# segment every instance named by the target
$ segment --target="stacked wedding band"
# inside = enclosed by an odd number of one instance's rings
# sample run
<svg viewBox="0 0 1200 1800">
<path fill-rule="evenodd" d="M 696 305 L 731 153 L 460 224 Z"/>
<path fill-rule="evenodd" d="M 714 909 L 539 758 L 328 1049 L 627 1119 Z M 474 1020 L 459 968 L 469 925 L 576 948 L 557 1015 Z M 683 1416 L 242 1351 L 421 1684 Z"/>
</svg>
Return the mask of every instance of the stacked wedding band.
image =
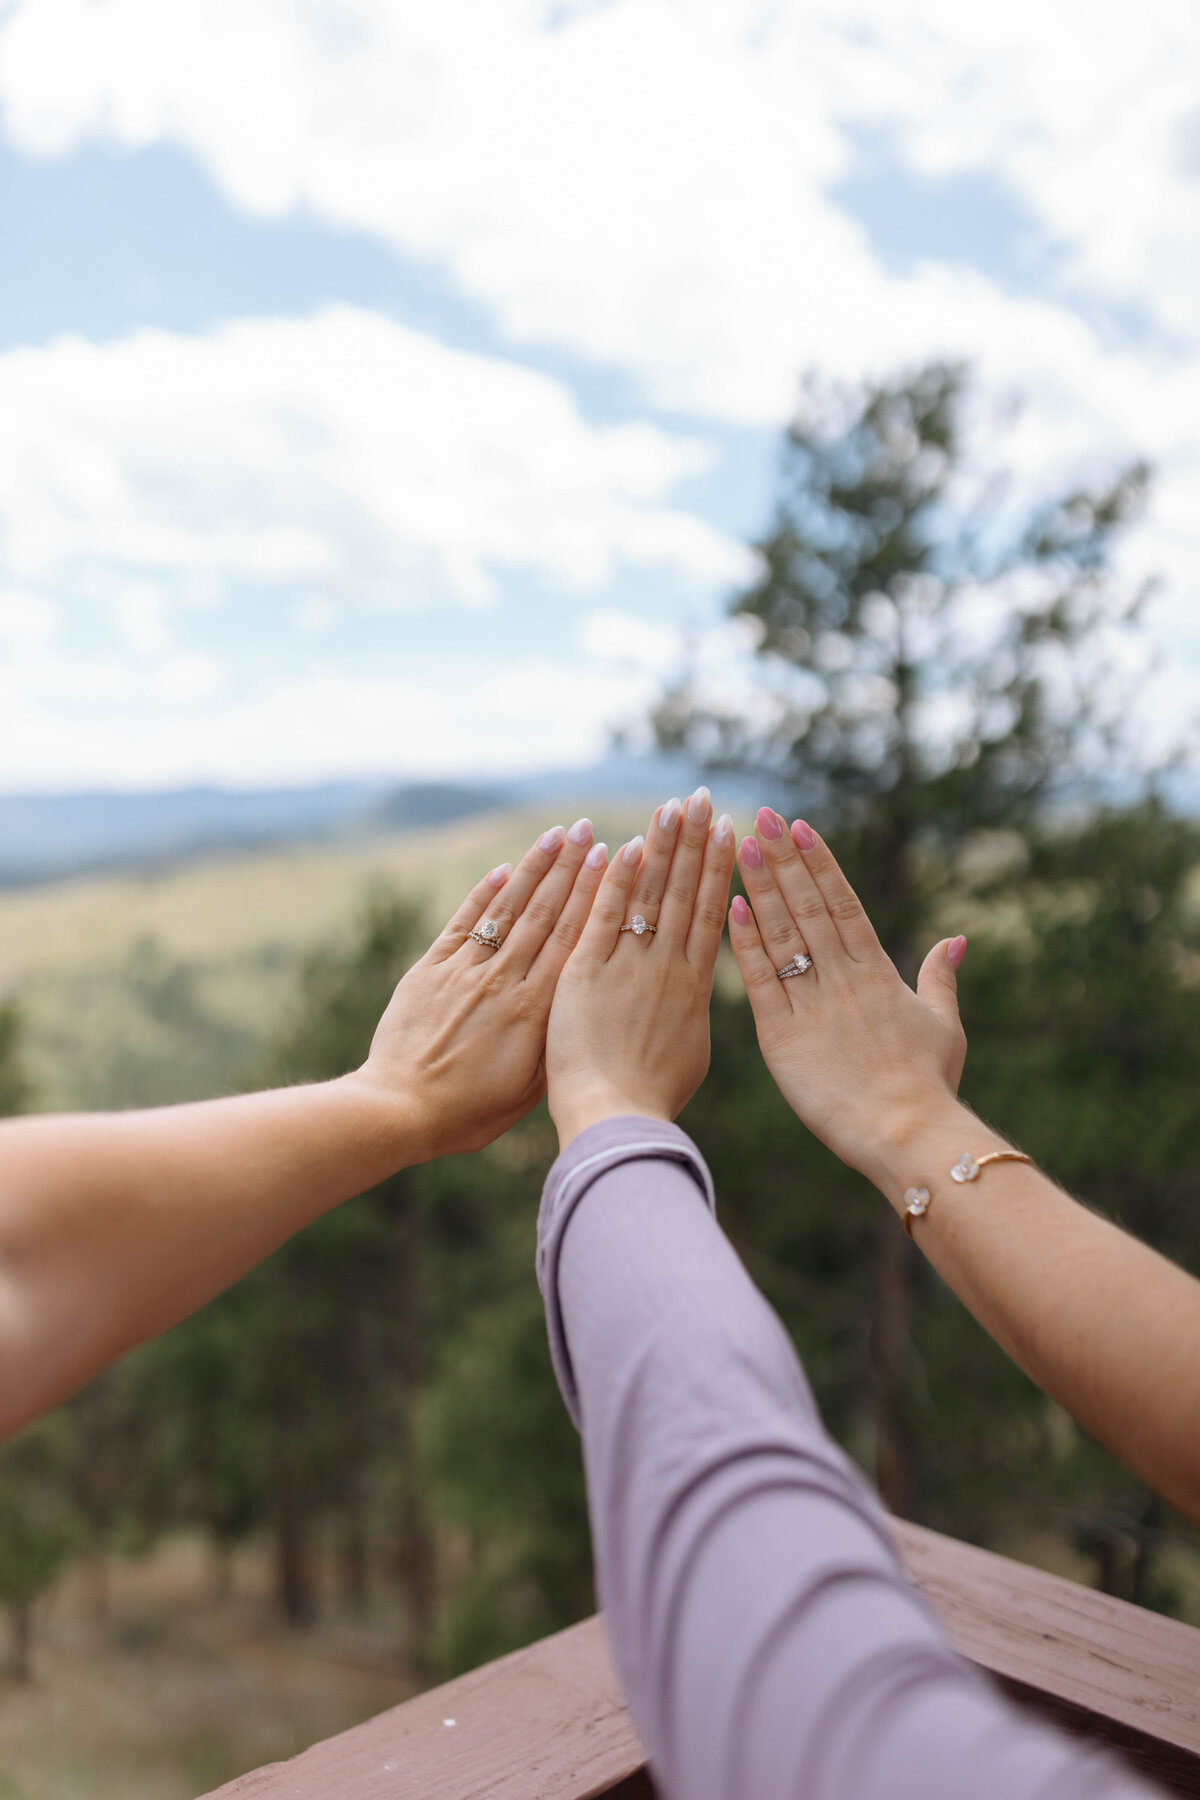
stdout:
<svg viewBox="0 0 1200 1800">
<path fill-rule="evenodd" d="M 501 947 L 504 941 L 500 933 L 499 927 L 493 920 L 485 920 L 482 924 L 469 933 L 470 938 L 485 948 L 497 950 Z"/>
<path fill-rule="evenodd" d="M 784 980 L 806 973 L 813 965 L 811 957 L 802 951 L 796 953 L 792 960 L 776 971 L 778 978 Z"/>
</svg>

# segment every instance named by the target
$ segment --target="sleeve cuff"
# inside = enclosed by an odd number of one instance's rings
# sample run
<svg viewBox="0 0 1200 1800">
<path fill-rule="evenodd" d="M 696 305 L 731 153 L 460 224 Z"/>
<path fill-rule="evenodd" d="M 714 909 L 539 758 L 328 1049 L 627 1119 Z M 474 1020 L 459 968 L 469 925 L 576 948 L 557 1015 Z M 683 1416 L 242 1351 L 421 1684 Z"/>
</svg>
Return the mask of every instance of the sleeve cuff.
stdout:
<svg viewBox="0 0 1200 1800">
<path fill-rule="evenodd" d="M 674 1124 L 635 1115 L 603 1120 L 580 1133 L 554 1163 L 545 1182 L 538 1218 L 536 1268 L 539 1285 L 545 1302 L 550 1350 L 555 1373 L 566 1407 L 577 1428 L 580 1422 L 578 1396 L 574 1380 L 558 1296 L 558 1268 L 563 1238 L 573 1212 L 597 1179 L 626 1162 L 660 1159 L 678 1163 L 691 1175 L 710 1212 L 715 1216 L 715 1194 L 709 1169 L 690 1137 Z"/>
</svg>

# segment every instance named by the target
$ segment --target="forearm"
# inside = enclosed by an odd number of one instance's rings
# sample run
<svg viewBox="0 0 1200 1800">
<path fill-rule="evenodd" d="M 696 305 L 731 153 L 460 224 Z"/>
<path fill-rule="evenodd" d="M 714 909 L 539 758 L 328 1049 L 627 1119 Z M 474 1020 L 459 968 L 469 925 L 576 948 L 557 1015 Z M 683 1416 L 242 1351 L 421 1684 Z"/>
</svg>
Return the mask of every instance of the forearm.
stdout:
<svg viewBox="0 0 1200 1800">
<path fill-rule="evenodd" d="M 905 1575 L 879 1504 L 823 1430 L 793 1349 L 710 1216 L 694 1178 L 653 1148 L 687 1145 L 672 1128 L 637 1120 L 611 1122 L 583 1135 L 549 1177 L 541 1221 L 539 1258 L 556 1368 L 583 1435 L 599 1589 L 619 1675 L 667 1800 L 791 1799 L 798 1792 L 829 1800 L 886 1792 L 898 1799 L 1109 1800 L 1143 1791 L 1110 1764 L 1020 1716 L 954 1652 Z M 608 1167 L 623 1136 L 633 1158 Z"/>
<path fill-rule="evenodd" d="M 397 1102 L 355 1075 L 333 1082 L 144 1112 L 18 1119 L 0 1127 L 0 1436 L 57 1404 L 117 1356 L 183 1318 L 242 1276 L 298 1229 L 411 1161 L 415 1138 Z"/>
<path fill-rule="evenodd" d="M 1007 1145 L 964 1106 L 949 1101 L 890 1131 L 865 1168 L 900 1216 L 906 1187 L 925 1186 L 932 1196 L 928 1210 L 912 1227 L 915 1242 L 982 1325 L 1042 1388 L 1184 1513 L 1200 1518 L 1200 1282 L 1078 1203 L 1030 1165 L 999 1163 L 983 1168 L 977 1181 L 960 1185 L 950 1180 L 950 1168 L 964 1150 L 977 1155 Z"/>
</svg>

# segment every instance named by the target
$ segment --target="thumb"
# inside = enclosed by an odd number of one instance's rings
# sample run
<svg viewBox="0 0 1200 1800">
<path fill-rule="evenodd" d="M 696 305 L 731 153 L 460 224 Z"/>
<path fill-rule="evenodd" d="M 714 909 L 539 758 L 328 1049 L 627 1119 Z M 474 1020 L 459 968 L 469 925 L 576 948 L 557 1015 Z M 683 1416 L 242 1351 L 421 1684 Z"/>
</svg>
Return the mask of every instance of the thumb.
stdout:
<svg viewBox="0 0 1200 1800">
<path fill-rule="evenodd" d="M 967 945 L 967 939 L 961 935 L 948 940 L 942 940 L 931 949 L 924 960 L 917 979 L 917 995 L 939 1018 L 949 1025 L 961 1029 L 957 996 L 957 970 L 963 959 Z"/>
</svg>

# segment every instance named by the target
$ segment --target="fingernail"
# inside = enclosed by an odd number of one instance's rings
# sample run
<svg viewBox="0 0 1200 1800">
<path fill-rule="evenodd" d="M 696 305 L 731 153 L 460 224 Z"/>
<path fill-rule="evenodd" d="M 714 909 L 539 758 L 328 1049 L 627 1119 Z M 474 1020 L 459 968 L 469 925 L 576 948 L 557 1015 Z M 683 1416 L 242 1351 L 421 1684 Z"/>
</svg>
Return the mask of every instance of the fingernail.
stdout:
<svg viewBox="0 0 1200 1800">
<path fill-rule="evenodd" d="M 604 869 L 607 865 L 607 845 L 603 842 L 599 842 L 592 847 L 585 859 L 586 866 L 593 869 Z"/>
<path fill-rule="evenodd" d="M 592 836 L 593 828 L 591 820 L 585 817 L 576 821 L 567 833 L 568 840 L 574 845 L 580 845 L 588 842 Z"/>
<path fill-rule="evenodd" d="M 957 970 L 961 964 L 965 955 L 967 947 L 967 940 L 965 935 L 959 935 L 950 941 L 947 947 L 947 957 L 953 970 Z"/>
<path fill-rule="evenodd" d="M 727 813 L 723 813 L 718 820 L 713 833 L 714 840 L 720 847 L 727 847 L 733 840 L 734 831 L 732 817 Z"/>
<path fill-rule="evenodd" d="M 810 826 L 803 820 L 796 820 L 791 827 L 791 835 L 798 849 L 802 852 L 810 851 L 815 845 L 816 836 Z"/>
<path fill-rule="evenodd" d="M 659 820 L 660 829 L 669 833 L 676 829 L 681 815 L 682 809 L 680 800 L 676 797 L 670 800 L 660 809 Z"/>
<path fill-rule="evenodd" d="M 505 862 L 492 869 L 486 879 L 488 884 L 494 888 L 500 888 L 507 880 L 511 872 L 511 862 Z"/>
<path fill-rule="evenodd" d="M 562 826 L 555 826 L 547 831 L 539 841 L 539 849 L 548 854 L 555 853 L 562 845 L 566 835 Z"/>
<path fill-rule="evenodd" d="M 764 807 L 760 809 L 756 817 L 756 827 L 763 837 L 771 841 L 778 840 L 782 833 L 782 829 L 777 816 L 773 811 Z"/>
<path fill-rule="evenodd" d="M 742 896 L 738 895 L 732 900 L 731 911 L 733 921 L 739 925 L 745 925 L 750 919 L 750 910 L 746 901 Z"/>
<path fill-rule="evenodd" d="M 640 859 L 644 843 L 644 838 L 641 834 L 626 844 L 622 854 L 624 863 L 631 866 L 637 863 Z"/>
<path fill-rule="evenodd" d="M 712 804 L 710 791 L 707 787 L 702 785 L 697 788 L 689 800 L 687 810 L 690 822 L 705 822 L 710 818 L 712 811 Z"/>
<path fill-rule="evenodd" d="M 754 870 L 762 869 L 763 861 L 761 850 L 755 838 L 747 835 L 742 841 L 740 848 L 740 857 L 744 866 Z"/>
</svg>

